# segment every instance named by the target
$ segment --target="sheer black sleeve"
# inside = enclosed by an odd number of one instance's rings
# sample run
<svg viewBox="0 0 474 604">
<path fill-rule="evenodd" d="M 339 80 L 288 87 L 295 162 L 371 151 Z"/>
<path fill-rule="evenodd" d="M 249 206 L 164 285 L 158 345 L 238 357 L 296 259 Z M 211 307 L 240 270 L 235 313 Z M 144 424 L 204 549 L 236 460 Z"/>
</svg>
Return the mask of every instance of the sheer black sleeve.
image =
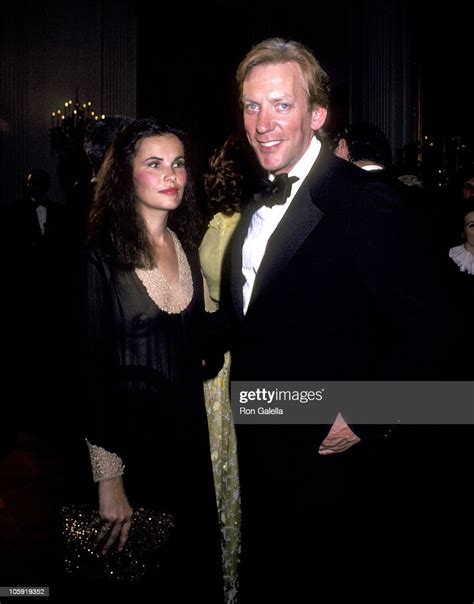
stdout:
<svg viewBox="0 0 474 604">
<path fill-rule="evenodd" d="M 121 462 L 123 458 L 121 437 L 120 418 L 114 408 L 114 398 L 112 384 L 114 361 L 114 351 L 117 345 L 115 334 L 111 276 L 107 263 L 94 251 L 86 250 L 83 255 L 81 266 L 81 281 L 80 329 L 81 351 L 80 374 L 83 434 L 95 451 L 102 450 L 115 456 L 119 456 Z M 94 479 L 100 478 L 101 472 L 94 471 Z M 120 464 L 111 464 L 117 471 Z M 102 458 L 103 469 L 107 466 Z"/>
</svg>

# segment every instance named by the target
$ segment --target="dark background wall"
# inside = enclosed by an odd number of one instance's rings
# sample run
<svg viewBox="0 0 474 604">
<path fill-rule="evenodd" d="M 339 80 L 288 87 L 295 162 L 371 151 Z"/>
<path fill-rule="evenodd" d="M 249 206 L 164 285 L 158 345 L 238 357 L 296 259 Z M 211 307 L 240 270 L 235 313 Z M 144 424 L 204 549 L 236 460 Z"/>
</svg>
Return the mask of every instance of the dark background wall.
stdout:
<svg viewBox="0 0 474 604">
<path fill-rule="evenodd" d="M 64 201 L 64 192 L 60 184 L 58 157 L 50 154 L 49 133 L 52 112 L 61 106 L 64 111 L 64 101 L 75 98 L 77 89 L 81 100 L 91 100 L 94 111 L 107 114 L 122 113 L 134 115 L 136 111 L 136 19 L 134 5 L 127 0 L 84 0 L 79 3 L 63 4 L 51 1 L 19 0 L 3 8 L 0 23 L 0 163 L 1 175 L 0 198 L 5 205 L 11 203 L 21 195 L 21 182 L 24 172 L 33 168 L 44 168 L 52 177 L 51 197 Z"/>
<path fill-rule="evenodd" d="M 347 120 L 370 119 L 381 126 L 396 148 L 403 146 L 410 138 L 412 87 L 409 38 L 410 13 L 406 1 L 366 0 L 357 3 L 347 2 L 319 3 L 306 0 L 241 1 L 209 0 L 186 9 L 182 18 L 177 18 L 173 6 L 161 6 L 139 10 L 138 65 L 138 108 L 143 115 L 159 114 L 171 119 L 178 115 L 181 122 L 196 133 L 196 139 L 204 146 L 204 155 L 208 155 L 240 121 L 235 73 L 237 65 L 252 45 L 267 37 L 277 36 L 296 39 L 312 49 L 332 80 L 332 107 L 326 128 L 335 131 Z"/>
<path fill-rule="evenodd" d="M 312 48 L 331 77 L 333 94 L 328 129 L 337 130 L 344 122 L 366 119 L 378 124 L 387 134 L 398 159 L 404 159 L 404 150 L 411 147 L 414 162 L 422 158 L 415 142 L 427 136 L 436 143 L 437 154 L 427 148 L 425 156 L 443 164 L 442 147 L 459 144 L 451 139 L 474 135 L 470 93 L 466 92 L 472 54 L 471 13 L 454 0 L 437 13 L 433 6 L 401 0 L 367 0 L 320 3 L 310 0 L 209 0 L 191 4 L 136 2 L 132 0 L 85 0 L 79 4 L 62 5 L 52 1 L 18 0 L 4 9 L 0 23 L 0 167 L 2 172 L 0 200 L 9 204 L 21 194 L 21 180 L 25 170 L 35 167 L 46 169 L 53 177 L 52 197 L 65 200 L 58 175 L 58 158 L 50 154 L 49 135 L 51 112 L 79 91 L 80 101 L 91 100 L 96 110 L 107 115 L 122 114 L 145 116 L 156 115 L 190 130 L 194 140 L 199 170 L 205 165 L 208 155 L 241 122 L 234 76 L 236 66 L 250 46 L 264 38 L 275 35 L 297 39 Z"/>
</svg>

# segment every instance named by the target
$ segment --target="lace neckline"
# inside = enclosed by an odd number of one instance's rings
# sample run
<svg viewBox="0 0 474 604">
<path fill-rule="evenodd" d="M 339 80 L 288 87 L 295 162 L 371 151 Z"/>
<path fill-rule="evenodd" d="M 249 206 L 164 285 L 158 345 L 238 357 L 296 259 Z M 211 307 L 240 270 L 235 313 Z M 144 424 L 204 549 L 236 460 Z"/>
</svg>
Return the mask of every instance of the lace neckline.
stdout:
<svg viewBox="0 0 474 604">
<path fill-rule="evenodd" d="M 158 307 L 163 311 L 169 314 L 178 314 L 185 310 L 189 305 L 193 296 L 193 285 L 191 272 L 189 264 L 183 249 L 177 237 L 174 232 L 169 229 L 168 230 L 172 237 L 177 256 L 178 264 L 178 287 L 172 287 L 157 266 L 152 269 L 135 268 L 135 272 L 145 288 L 149 296 Z"/>
<path fill-rule="evenodd" d="M 460 245 L 450 249 L 449 254 L 450 258 L 455 262 L 460 269 L 461 272 L 466 272 L 471 275 L 474 275 L 474 255 L 465 249 L 464 245 Z"/>
</svg>

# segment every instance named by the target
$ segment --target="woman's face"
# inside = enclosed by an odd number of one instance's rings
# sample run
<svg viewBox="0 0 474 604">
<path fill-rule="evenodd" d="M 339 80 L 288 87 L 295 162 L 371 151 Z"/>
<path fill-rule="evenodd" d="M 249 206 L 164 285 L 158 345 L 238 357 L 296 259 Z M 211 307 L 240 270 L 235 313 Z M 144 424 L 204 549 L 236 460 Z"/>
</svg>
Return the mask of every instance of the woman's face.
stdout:
<svg viewBox="0 0 474 604">
<path fill-rule="evenodd" d="M 187 179 L 183 145 L 179 138 L 172 134 L 162 134 L 142 139 L 137 145 L 137 150 L 132 165 L 133 180 L 138 203 L 142 206 L 142 209 L 169 211 L 176 209 L 181 203 Z"/>
<path fill-rule="evenodd" d="M 464 232 L 465 242 L 470 246 L 474 247 L 474 211 L 467 213 L 464 219 Z"/>
</svg>

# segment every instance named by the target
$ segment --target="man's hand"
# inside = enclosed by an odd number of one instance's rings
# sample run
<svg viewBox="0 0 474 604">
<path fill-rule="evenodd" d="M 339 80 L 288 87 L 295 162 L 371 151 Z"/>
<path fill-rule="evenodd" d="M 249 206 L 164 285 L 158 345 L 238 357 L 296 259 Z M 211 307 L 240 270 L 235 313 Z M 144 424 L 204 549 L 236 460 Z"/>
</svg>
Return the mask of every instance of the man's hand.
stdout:
<svg viewBox="0 0 474 604">
<path fill-rule="evenodd" d="M 344 452 L 356 444 L 360 442 L 361 439 L 353 432 L 345 421 L 342 415 L 339 412 L 328 434 L 319 447 L 319 454 L 323 455 L 327 455 Z"/>
</svg>

